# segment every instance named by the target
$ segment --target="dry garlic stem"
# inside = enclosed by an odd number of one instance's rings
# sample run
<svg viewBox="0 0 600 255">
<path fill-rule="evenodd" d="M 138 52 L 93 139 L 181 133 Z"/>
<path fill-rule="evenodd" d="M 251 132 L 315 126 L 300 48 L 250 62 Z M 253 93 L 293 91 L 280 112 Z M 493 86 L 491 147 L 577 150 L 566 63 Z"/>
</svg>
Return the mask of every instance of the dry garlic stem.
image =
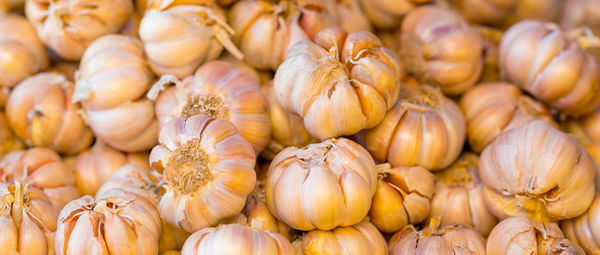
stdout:
<svg viewBox="0 0 600 255">
<path fill-rule="evenodd" d="M 447 98 L 436 88 L 426 85 L 412 85 L 406 84 L 401 87 L 400 98 L 393 107 L 389 110 L 380 124 L 373 128 L 365 131 L 365 143 L 366 147 L 376 160 L 381 162 L 388 161 L 394 166 L 422 166 L 429 170 L 440 170 L 450 165 L 461 153 L 465 138 L 465 120 L 458 106 L 451 100 Z"/>
<path fill-rule="evenodd" d="M 81 194 L 86 195 L 94 195 L 101 185 L 107 181 L 119 167 L 129 163 L 148 171 L 150 168 L 148 164 L 148 155 L 144 153 L 123 153 L 112 148 L 97 141 L 95 145 L 90 149 L 79 154 L 75 160 L 74 168 L 75 180 L 75 185 Z"/>
<path fill-rule="evenodd" d="M 511 217 L 500 222 L 491 232 L 487 242 L 487 255 L 501 255 L 524 254 L 538 254 L 543 255 L 547 254 L 566 255 L 584 255 L 585 253 L 577 244 L 565 238 L 559 227 L 556 223 L 540 223 L 523 216 L 518 217 Z"/>
<path fill-rule="evenodd" d="M 410 73 L 426 83 L 440 86 L 443 92 L 450 95 L 460 95 L 475 84 L 481 75 L 483 68 L 483 40 L 474 28 L 470 27 L 460 15 L 452 10 L 434 6 L 427 6 L 414 9 L 407 15 L 402 24 L 402 29 L 399 33 L 400 39 L 400 55 Z"/>
<path fill-rule="evenodd" d="M 45 49 L 43 45 L 40 41 L 33 26 L 24 18 L 15 14 L 7 14 L 5 15 L 0 15 L 0 54 L 2 57 L 0 60 L 0 86 L 5 87 L 12 87 L 27 77 L 44 69 L 49 65 Z"/>
<path fill-rule="evenodd" d="M 154 176 L 149 170 L 130 163 L 119 168 L 111 175 L 109 180 L 104 183 L 98 190 L 96 197 L 104 197 L 115 189 L 123 190 L 135 193 L 145 198 L 151 202 L 157 207 L 162 196 L 163 189 L 159 185 L 160 177 Z M 169 250 L 180 250 L 189 234 L 183 230 L 174 226 L 161 219 L 161 232 L 158 241 L 159 252 L 165 252 Z"/>
<path fill-rule="evenodd" d="M 180 227 L 189 232 L 193 232 L 206 227 L 213 226 L 221 220 L 238 214 L 244 207 L 247 197 L 255 187 L 256 175 L 254 168 L 256 157 L 252 147 L 238 132 L 233 123 L 223 119 L 215 119 L 206 115 L 198 114 L 187 119 L 181 118 L 174 119 L 166 124 L 161 130 L 158 145 L 154 147 L 150 155 L 151 166 L 163 175 L 164 187 L 166 191 L 160 202 L 159 208 L 162 218 L 174 225 Z"/>
<path fill-rule="evenodd" d="M 102 197 L 94 198 L 87 196 L 72 201 L 60 212 L 55 239 L 56 255 L 79 254 L 83 255 L 94 254 L 105 255 L 114 254 L 149 255 L 158 253 L 158 237 L 160 233 L 160 218 L 156 207 L 149 201 L 143 197 L 134 193 L 118 189 L 114 189 Z"/>
<path fill-rule="evenodd" d="M 108 35 L 100 38 L 90 45 L 83 56 L 80 66 L 73 101 L 81 101 L 87 118 L 87 122 L 97 137 L 116 149 L 129 152 L 146 150 L 155 145 L 158 131 L 158 123 L 155 117 L 153 102 L 144 97 L 151 84 L 152 74 L 147 65 L 142 45 L 140 41 L 134 38 L 120 35 Z"/>
<path fill-rule="evenodd" d="M 0 157 L 2 157 L 6 154 L 10 152 L 15 150 L 19 150 L 24 148 L 24 143 L 15 136 L 4 113 L 0 111 Z"/>
<path fill-rule="evenodd" d="M 36 29 L 38 34 L 43 42 L 61 57 L 70 60 L 79 60 L 88 46 L 95 40 L 104 35 L 118 32 L 129 18 L 133 11 L 133 5 L 132 0 L 27 0 L 26 7 L 26 13 L 27 17 Z"/>
<path fill-rule="evenodd" d="M 486 237 L 493 227 L 497 224 L 498 220 L 489 211 L 486 207 L 483 195 L 483 184 L 480 179 L 478 172 L 478 155 L 466 152 L 459 159 L 448 168 L 435 174 L 435 189 L 431 203 L 431 217 L 440 217 L 444 223 L 455 223 L 470 226 Z"/>
<path fill-rule="evenodd" d="M 556 126 L 547 108 L 541 103 L 526 95 L 516 86 L 509 83 L 495 82 L 493 83 L 484 83 L 480 84 L 466 92 L 460 101 L 460 106 L 465 116 L 467 123 L 467 137 L 471 149 L 476 152 L 480 152 L 499 135 L 511 129 L 517 128 L 530 121 L 536 119 L 543 120 L 551 124 Z"/>
<path fill-rule="evenodd" d="M 327 27 L 336 25 L 333 7 L 333 1 L 313 1 L 309 0 L 293 1 L 282 1 L 278 2 L 267 0 L 243 0 L 233 6 L 229 14 L 229 19 L 235 32 L 234 39 L 249 64 L 259 69 L 274 70 L 285 60 L 287 52 L 293 45 L 302 40 L 313 40 L 318 32 Z"/>
<path fill-rule="evenodd" d="M 298 147 L 302 147 L 307 145 L 310 143 L 318 142 L 318 140 L 310 135 L 304 126 L 302 118 L 296 114 L 292 113 L 286 111 L 277 100 L 274 90 L 272 80 L 261 86 L 262 91 L 265 95 L 269 104 L 268 108 L 268 112 L 271 122 L 271 138 L 267 146 L 260 156 L 269 159 L 273 159 L 277 153 L 286 148 L 291 146 Z"/>
<path fill-rule="evenodd" d="M 427 255 L 431 254 L 446 255 L 463 254 L 486 255 L 486 242 L 482 235 L 469 226 L 449 223 L 441 224 L 441 218 L 435 217 L 430 220 L 428 225 L 423 228 L 423 230 L 417 231 L 412 225 L 408 225 L 392 236 L 389 242 L 390 255 Z"/>
<path fill-rule="evenodd" d="M 251 255 L 293 255 L 294 251 L 289 241 L 284 236 L 273 232 L 254 229 L 238 224 L 226 224 L 213 228 L 205 228 L 198 231 L 191 235 L 186 242 L 181 252 L 181 255 L 220 254 L 221 255 L 236 255 L 240 254 Z"/>
<path fill-rule="evenodd" d="M 387 164 L 387 169 L 379 167 L 379 173 L 380 177 L 378 181 L 378 186 L 373 198 L 369 215 L 374 225 L 380 230 L 387 233 L 396 232 L 406 225 L 419 223 L 425 220 L 429 214 L 430 210 L 430 200 L 433 194 L 434 188 L 434 176 L 427 170 L 421 167 L 400 167 L 389 169 L 389 164 Z"/>
<path fill-rule="evenodd" d="M 81 116 L 79 103 L 72 103 L 74 87 L 73 83 L 67 80 L 65 76 L 57 73 L 40 73 L 26 79 L 13 89 L 7 101 L 6 110 L 8 121 L 18 137 L 31 146 L 47 147 L 61 153 L 70 154 L 75 154 L 89 147 L 93 139 L 93 133 L 85 124 Z"/>
<path fill-rule="evenodd" d="M 473 22 L 501 27 L 506 27 L 514 23 L 524 19 L 533 19 L 551 21 L 557 18 L 560 8 L 561 0 L 458 0 L 453 2 L 466 18 Z"/>
<path fill-rule="evenodd" d="M 590 29 L 598 36 L 600 36 L 600 0 L 563 0 L 562 2 L 561 11 L 559 19 L 559 23 L 564 29 L 569 30 L 585 27 Z"/>
<path fill-rule="evenodd" d="M 22 183 L 30 185 L 43 191 L 48 197 L 54 206 L 60 210 L 66 204 L 70 201 L 79 197 L 77 190 L 74 186 L 74 179 L 72 171 L 63 162 L 58 154 L 51 150 L 43 148 L 33 148 L 28 150 L 14 151 L 6 154 L 0 162 L 0 179 L 6 183 Z"/>
<path fill-rule="evenodd" d="M 0 183 L 0 248 L 3 254 L 16 254 L 41 255 L 54 254 L 54 232 L 57 226 L 57 220 L 60 209 L 55 207 L 47 196 L 40 190 L 30 185 L 19 183 L 12 184 Z"/>
<path fill-rule="evenodd" d="M 298 43 L 291 48 L 285 61 L 277 70 L 274 81 L 274 89 L 278 100 L 286 109 L 299 115 L 303 118 L 305 126 L 309 133 L 315 137 L 321 139 L 355 134 L 362 129 L 373 127 L 383 120 L 386 111 L 391 108 L 398 97 L 399 91 L 399 82 L 405 75 L 403 66 L 392 52 L 382 46 L 381 42 L 375 35 L 364 31 L 347 34 L 337 29 L 325 29 L 319 33 L 315 39 L 316 43 L 305 40 Z"/>
<path fill-rule="evenodd" d="M 429 0 L 360 0 L 362 7 L 372 23 L 377 29 L 388 30 L 398 27 L 401 23 L 402 19 L 408 12 L 417 6 L 429 2 Z"/>
<path fill-rule="evenodd" d="M 545 24 L 539 21 L 531 20 L 526 20 L 513 25 L 503 36 L 500 47 L 500 67 L 509 79 L 545 103 L 567 114 L 577 116 L 584 115 L 592 112 L 600 102 L 600 66 L 593 56 L 585 52 L 575 39 L 570 37 L 553 24 Z"/>
<path fill-rule="evenodd" d="M 265 193 L 268 206 L 273 215 L 293 228 L 306 231 L 314 229 L 329 230 L 339 226 L 348 226 L 358 223 L 367 215 L 377 184 L 376 171 L 374 161 L 365 149 L 351 140 L 342 138 L 328 140 L 301 148 L 289 147 L 280 152 L 272 161 L 265 183 Z"/>
<path fill-rule="evenodd" d="M 363 221 L 359 223 L 348 227 L 338 227 L 332 230 L 327 231 L 321 230 L 314 230 L 306 233 L 292 244 L 296 250 L 296 255 L 342 254 L 361 254 L 384 255 L 388 254 L 387 250 L 388 248 L 384 238 L 378 230 L 369 221 Z"/>
<path fill-rule="evenodd" d="M 243 68 L 233 63 L 222 61 L 210 61 L 199 68 L 193 76 L 188 77 L 181 81 L 170 75 L 164 76 L 154 86 L 148 94 L 149 99 L 156 99 L 156 114 L 159 121 L 159 126 L 162 127 L 171 120 L 175 118 L 188 118 L 197 114 L 205 114 L 217 119 L 225 119 L 231 121 L 237 128 L 241 136 L 251 144 L 257 153 L 261 152 L 268 144 L 271 133 L 271 126 L 267 110 L 268 106 L 267 100 L 261 91 L 258 80 Z M 172 84 L 176 86 L 167 89 L 156 98 L 156 94 L 166 86 Z"/>
<path fill-rule="evenodd" d="M 479 163 L 479 168 L 481 179 L 485 185 L 484 196 L 488 208 L 493 214 L 502 219 L 512 216 L 524 215 L 540 222 L 549 222 L 577 217 L 586 211 L 594 197 L 594 190 L 595 164 L 585 149 L 578 144 L 575 138 L 557 130 L 545 121 L 539 120 L 534 120 L 518 128 L 503 133 L 483 150 Z"/>
<path fill-rule="evenodd" d="M 561 227 L 568 239 L 576 242 L 589 254 L 595 255 L 600 254 L 600 193 L 596 192 L 596 198 L 586 213 L 576 218 L 567 220 L 561 223 Z"/>
<path fill-rule="evenodd" d="M 148 9 L 140 22 L 139 35 L 143 42 L 151 66 L 155 73 L 160 75 L 169 74 L 182 78 L 191 74 L 203 63 L 217 58 L 224 48 L 238 58 L 243 57 L 230 38 L 235 31 L 227 24 L 224 12 L 211 1 L 196 0 L 198 1 L 158 0 L 148 2 Z"/>
</svg>

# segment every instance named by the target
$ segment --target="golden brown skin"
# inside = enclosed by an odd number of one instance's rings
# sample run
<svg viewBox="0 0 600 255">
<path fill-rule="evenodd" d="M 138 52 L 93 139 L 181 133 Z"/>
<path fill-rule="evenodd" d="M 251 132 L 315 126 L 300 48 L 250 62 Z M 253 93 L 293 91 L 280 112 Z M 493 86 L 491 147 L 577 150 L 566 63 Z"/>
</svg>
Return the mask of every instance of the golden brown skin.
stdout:
<svg viewBox="0 0 600 255">
<path fill-rule="evenodd" d="M 393 29 L 401 24 L 402 18 L 410 11 L 419 5 L 431 2 L 428 0 L 360 0 L 361 7 L 367 15 L 373 25 L 378 29 L 385 30 Z"/>
<path fill-rule="evenodd" d="M 531 254 L 583 255 L 586 253 L 574 242 L 564 237 L 560 229 L 556 223 L 540 223 L 523 216 L 518 217 L 513 217 L 503 220 L 493 229 L 488 238 L 486 250 L 488 255 Z"/>
<path fill-rule="evenodd" d="M 533 20 L 526 20 L 518 23 L 509 28 L 502 38 L 499 57 L 501 69 L 508 79 L 551 107 L 559 110 L 567 115 L 580 116 L 591 113 L 600 104 L 600 69 L 597 61 L 594 57 L 583 50 L 575 38 L 570 37 L 567 33 L 560 30 L 556 25 L 552 25 Z"/>
<path fill-rule="evenodd" d="M 518 128 L 503 133 L 483 150 L 479 163 L 479 168 L 481 179 L 485 185 L 484 196 L 488 209 L 496 216 L 502 219 L 513 216 L 526 216 L 540 222 L 549 222 L 577 217 L 585 212 L 590 205 L 594 197 L 594 191 L 595 163 L 585 149 L 577 143 L 575 138 L 556 129 L 546 122 L 541 120 L 534 120 Z"/>
<path fill-rule="evenodd" d="M 373 127 L 383 120 L 386 111 L 392 107 L 398 97 L 400 88 L 399 81 L 405 77 L 403 66 L 394 54 L 388 49 L 382 46 L 381 41 L 373 34 L 363 31 L 347 34 L 339 29 L 325 29 L 318 34 L 314 42 L 304 40 L 294 45 L 288 53 L 287 59 L 283 62 L 275 74 L 274 89 L 278 100 L 285 109 L 299 115 L 303 118 L 306 129 L 314 137 L 322 139 L 354 134 L 363 129 Z"/>
</svg>

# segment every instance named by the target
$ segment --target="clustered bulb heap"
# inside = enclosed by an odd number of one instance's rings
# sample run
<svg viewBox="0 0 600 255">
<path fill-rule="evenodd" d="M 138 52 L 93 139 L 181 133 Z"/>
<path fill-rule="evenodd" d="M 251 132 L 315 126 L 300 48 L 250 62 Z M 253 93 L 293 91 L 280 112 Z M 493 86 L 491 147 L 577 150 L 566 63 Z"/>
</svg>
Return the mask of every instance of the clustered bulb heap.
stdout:
<svg viewBox="0 0 600 255">
<path fill-rule="evenodd" d="M 240 255 L 428 255 L 432 254 L 509 255 L 600 255 L 600 0 L 83 0 L 0 0 L 0 253 L 11 255 Z"/>
</svg>

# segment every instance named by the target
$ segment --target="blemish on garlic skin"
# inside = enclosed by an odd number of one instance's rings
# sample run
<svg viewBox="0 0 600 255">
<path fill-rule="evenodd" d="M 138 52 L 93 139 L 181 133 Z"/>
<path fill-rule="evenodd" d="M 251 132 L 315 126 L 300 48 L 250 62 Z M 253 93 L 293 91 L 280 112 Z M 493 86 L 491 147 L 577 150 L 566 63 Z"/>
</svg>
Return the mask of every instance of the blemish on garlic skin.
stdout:
<svg viewBox="0 0 600 255">
<path fill-rule="evenodd" d="M 201 95 L 199 96 L 190 97 L 187 101 L 181 112 L 179 117 L 188 118 L 195 115 L 200 114 L 205 114 L 218 119 L 229 119 L 229 113 L 227 110 L 227 106 L 222 98 L 214 95 Z"/>
<path fill-rule="evenodd" d="M 172 152 L 168 160 L 164 173 L 164 181 L 166 185 L 179 191 L 180 193 L 185 194 L 191 193 L 210 182 L 214 179 L 208 160 L 208 156 L 201 147 L 200 139 L 195 138 L 180 146 Z"/>
</svg>

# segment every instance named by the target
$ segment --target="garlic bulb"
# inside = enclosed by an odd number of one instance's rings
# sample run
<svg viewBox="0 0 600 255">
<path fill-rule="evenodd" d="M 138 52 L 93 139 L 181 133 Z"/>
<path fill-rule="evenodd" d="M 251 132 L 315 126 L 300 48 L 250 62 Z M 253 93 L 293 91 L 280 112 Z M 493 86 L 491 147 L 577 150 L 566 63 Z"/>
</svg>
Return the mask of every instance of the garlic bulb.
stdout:
<svg viewBox="0 0 600 255">
<path fill-rule="evenodd" d="M 161 200 L 159 206 L 161 217 L 171 224 L 190 232 L 214 225 L 221 220 L 238 214 L 244 207 L 247 195 L 251 193 L 255 185 L 256 175 L 254 168 L 256 156 L 252 147 L 238 132 L 233 123 L 223 119 L 215 119 L 206 115 L 200 114 L 186 119 L 182 118 L 174 119 L 166 124 L 161 130 L 158 145 L 151 150 L 150 159 L 151 166 L 163 175 L 164 187 L 166 191 Z"/>
<path fill-rule="evenodd" d="M 531 254 L 585 255 L 585 253 L 577 244 L 565 238 L 559 227 L 556 223 L 540 223 L 523 216 L 518 217 L 511 217 L 500 222 L 491 232 L 487 241 L 487 255 Z"/>
<path fill-rule="evenodd" d="M 155 84 L 148 94 L 149 99 L 156 99 L 156 114 L 161 128 L 172 119 L 181 117 L 188 118 L 197 114 L 204 114 L 219 119 L 225 119 L 231 121 L 239 131 L 240 135 L 248 141 L 258 154 L 264 149 L 269 141 L 271 130 L 271 125 L 267 111 L 268 103 L 260 88 L 258 81 L 243 69 L 231 63 L 223 61 L 211 61 L 201 66 L 193 76 L 188 77 L 181 81 L 172 76 L 165 76 Z M 173 84 L 177 85 L 167 89 L 157 97 L 158 90 L 163 90 L 165 85 Z"/>
<path fill-rule="evenodd" d="M 502 27 L 505 27 L 524 19 L 534 19 L 548 21 L 554 20 L 557 17 L 560 6 L 561 0 L 460 0 L 456 1 L 452 1 L 465 17 L 471 21 L 477 23 Z"/>
<path fill-rule="evenodd" d="M 475 84 L 481 75 L 483 68 L 483 40 L 474 28 L 470 27 L 460 15 L 452 10 L 434 6 L 423 6 L 415 9 L 408 13 L 402 24 L 401 37 L 401 46 L 400 55 L 410 73 L 426 83 L 440 86 L 443 92 L 450 95 L 460 95 Z"/>
<path fill-rule="evenodd" d="M 105 35 L 117 32 L 125 23 L 129 18 L 133 11 L 133 4 L 131 0 L 105 0 L 101 1 L 93 0 L 27 0 L 25 9 L 26 15 L 29 20 L 35 27 L 40 38 L 44 43 L 61 57 L 66 59 L 75 61 L 80 59 L 89 45 L 95 40 Z"/>
<path fill-rule="evenodd" d="M 401 23 L 403 17 L 411 10 L 417 6 L 429 2 L 429 0 L 359 0 L 365 12 L 374 26 L 381 30 L 389 30 L 398 27 Z"/>
<path fill-rule="evenodd" d="M 586 213 L 574 219 L 570 219 L 562 222 L 561 227 L 564 233 L 568 239 L 578 243 L 588 254 L 600 254 L 600 193 L 596 193 L 596 198 Z"/>
<path fill-rule="evenodd" d="M 476 152 L 481 152 L 495 138 L 502 133 L 512 129 L 517 128 L 530 121 L 536 119 L 543 120 L 556 126 L 547 108 L 541 103 L 526 95 L 516 86 L 510 83 L 498 82 L 492 83 L 483 83 L 478 85 L 465 93 L 460 102 L 460 106 L 465 116 L 467 123 L 467 137 L 471 149 Z"/>
<path fill-rule="evenodd" d="M 443 223 L 455 223 L 470 226 L 486 237 L 493 227 L 497 224 L 498 220 L 489 211 L 486 207 L 483 195 L 483 184 L 479 176 L 478 169 L 478 155 L 466 152 L 459 159 L 448 168 L 435 174 L 435 189 L 431 202 L 431 212 L 430 217 L 440 217 Z"/>
<path fill-rule="evenodd" d="M 24 148 L 24 143 L 15 136 L 9 125 L 9 123 L 4 113 L 0 111 L 0 157 L 2 157 L 6 154 L 10 152 L 15 150 L 19 150 Z"/>
<path fill-rule="evenodd" d="M 570 119 L 560 123 L 561 130 L 577 136 L 579 143 L 586 148 L 586 149 L 597 163 L 600 163 L 600 111 L 596 110 L 595 112 L 580 119 Z M 600 191 L 600 167 L 596 167 L 596 191 Z"/>
<path fill-rule="evenodd" d="M 567 114 L 577 116 L 584 115 L 593 111 L 600 102 L 600 68 L 593 56 L 582 50 L 576 40 L 568 36 L 555 26 L 532 20 L 526 20 L 513 25 L 503 36 L 500 47 L 500 65 L 502 70 L 510 80 L 545 103 Z"/>
<path fill-rule="evenodd" d="M 576 217 L 584 213 L 591 203 L 594 196 L 594 189 L 595 164 L 585 149 L 578 144 L 575 138 L 559 131 L 543 120 L 534 120 L 515 129 L 506 132 L 500 135 L 489 145 L 483 150 L 479 163 L 479 172 L 482 180 L 485 185 L 484 196 L 488 209 L 496 216 L 502 219 L 512 216 L 525 215 L 539 222 L 548 222 L 567 219 Z"/>
<path fill-rule="evenodd" d="M 149 88 L 152 77 L 152 73 L 147 67 L 141 42 L 135 38 L 119 35 L 108 35 L 98 39 L 88 47 L 81 61 L 79 72 L 73 97 L 73 101 L 81 101 L 85 112 L 87 122 L 97 137 L 116 149 L 129 152 L 146 150 L 155 145 L 158 131 L 158 123 L 155 117 L 153 102 L 143 97 Z"/>
<path fill-rule="evenodd" d="M 373 198 L 369 215 L 372 223 L 381 231 L 389 233 L 398 231 L 407 224 L 412 224 L 419 223 L 425 220 L 429 214 L 430 210 L 430 202 L 434 189 L 434 176 L 428 170 L 418 167 L 399 167 L 388 169 L 380 167 L 379 172 L 381 177 L 378 182 L 378 186 Z M 389 168 L 389 164 L 385 164 Z"/>
<path fill-rule="evenodd" d="M 12 14 L 0 15 L 0 53 L 3 57 L 0 60 L 0 86 L 5 87 L 12 87 L 27 77 L 40 71 L 46 68 L 49 64 L 45 48 L 39 39 L 33 26 L 24 18 L 18 15 Z"/>
<path fill-rule="evenodd" d="M 596 35 L 600 36 L 600 0 L 566 0 L 562 2 L 561 11 L 559 19 L 559 22 L 562 27 L 567 30 L 571 30 L 583 27 L 590 28 Z"/>
<path fill-rule="evenodd" d="M 160 75 L 169 74 L 182 78 L 191 74 L 203 63 L 217 58 L 224 48 L 238 58 L 243 57 L 230 38 L 234 31 L 226 22 L 225 13 L 211 1 L 199 0 L 189 1 L 167 0 L 151 0 L 148 4 L 148 8 L 140 23 L 139 33 L 149 60 L 150 65 L 154 72 Z"/>
<path fill-rule="evenodd" d="M 269 159 L 273 159 L 277 153 L 286 148 L 291 146 L 298 147 L 302 147 L 312 143 L 318 142 L 318 140 L 309 134 L 304 126 L 302 118 L 296 114 L 292 113 L 286 111 L 277 100 L 274 90 L 272 81 L 271 81 L 261 86 L 262 91 L 266 97 L 268 102 L 268 112 L 271 124 L 271 138 L 267 146 L 260 156 Z"/>
<path fill-rule="evenodd" d="M 41 190 L 29 185 L 16 182 L 18 183 L 12 184 L 0 183 L 0 208 L 2 208 L 2 212 L 0 212 L 0 227 L 2 230 L 0 234 L 0 246 L 3 254 L 17 254 L 40 255 L 54 254 L 54 233 L 57 227 L 57 220 L 60 209 L 55 207 L 50 200 Z"/>
<path fill-rule="evenodd" d="M 275 70 L 285 60 L 287 52 L 293 45 L 302 40 L 311 40 L 315 38 L 316 34 L 324 28 L 336 25 L 334 11 L 324 9 L 322 5 L 332 1 L 323 1 L 304 6 L 302 1 L 282 1 L 278 2 L 267 0 L 243 0 L 233 5 L 229 14 L 229 19 L 235 34 L 234 39 L 243 54 L 246 61 L 255 68 L 266 70 Z M 310 2 L 310 0 L 303 1 Z"/>
<path fill-rule="evenodd" d="M 31 146 L 47 147 L 65 154 L 73 154 L 81 151 L 89 147 L 93 139 L 93 133 L 85 124 L 79 113 L 80 107 L 78 103 L 72 103 L 74 86 L 65 76 L 57 73 L 40 73 L 24 80 L 12 90 L 7 101 L 6 110 L 8 121 L 17 136 Z"/>
<path fill-rule="evenodd" d="M 107 181 L 118 168 L 126 164 L 133 164 L 148 171 L 149 169 L 147 154 L 137 153 L 133 154 L 131 153 L 125 154 L 97 141 L 95 145 L 90 149 L 79 154 L 75 160 L 74 167 L 75 181 L 75 185 L 82 195 L 94 195 L 101 185 Z"/>
<path fill-rule="evenodd" d="M 372 26 L 368 18 L 366 13 L 363 12 L 360 5 L 359 0 L 332 0 L 334 3 L 339 25 L 343 30 L 347 32 L 366 31 L 373 31 Z"/>
<path fill-rule="evenodd" d="M 329 231 L 319 230 L 315 230 L 305 233 L 301 238 L 294 242 L 294 245 L 297 250 L 295 255 L 342 254 L 362 254 L 383 255 L 387 254 L 387 245 L 384 238 L 378 230 L 372 224 L 367 221 L 361 221 L 360 223 L 346 227 L 339 227 Z"/>
<path fill-rule="evenodd" d="M 392 52 L 381 45 L 381 41 L 374 35 L 364 31 L 347 34 L 339 30 L 333 29 L 325 29 L 319 33 L 315 39 L 316 43 L 304 40 L 294 45 L 290 50 L 286 59 L 277 70 L 274 81 L 274 88 L 278 101 L 288 110 L 301 116 L 308 132 L 316 138 L 323 139 L 345 135 L 352 135 L 362 129 L 373 127 L 383 120 L 386 111 L 391 108 L 398 97 L 400 87 L 399 82 L 405 75 L 403 66 Z"/>
<path fill-rule="evenodd" d="M 77 190 L 74 186 L 74 179 L 72 171 L 63 162 L 58 154 L 51 150 L 44 148 L 33 148 L 26 150 L 14 151 L 5 155 L 0 162 L 0 179 L 6 183 L 15 183 L 17 182 L 30 185 L 43 191 L 55 207 L 60 209 L 70 201 L 79 197 Z"/>
<path fill-rule="evenodd" d="M 96 196 L 100 197 L 104 197 L 115 189 L 119 189 L 135 193 L 145 198 L 158 207 L 162 194 L 162 190 L 159 184 L 159 178 L 150 173 L 149 169 L 145 169 L 130 163 L 118 168 L 111 176 L 109 180 L 102 184 L 98 191 Z M 159 252 L 166 252 L 173 249 L 181 249 L 189 234 L 183 230 L 174 226 L 161 219 L 161 232 L 158 241 Z"/>
<path fill-rule="evenodd" d="M 289 147 L 280 152 L 272 161 L 266 178 L 265 191 L 267 204 L 273 215 L 293 228 L 306 231 L 314 229 L 329 230 L 339 226 L 349 226 L 360 222 L 368 213 L 377 184 L 375 164 L 373 160 L 366 150 L 354 142 L 344 138 L 337 139 L 333 138 L 319 143 L 309 145 L 303 148 Z"/>
<path fill-rule="evenodd" d="M 450 165 L 461 153 L 465 138 L 465 121 L 460 109 L 453 101 L 447 98 L 436 88 L 426 85 L 412 85 L 406 84 L 401 87 L 400 98 L 393 107 L 387 113 L 383 121 L 375 127 L 365 131 L 365 146 L 377 161 L 383 162 L 387 160 L 394 166 L 421 166 L 429 170 L 440 170 Z"/>
<path fill-rule="evenodd" d="M 114 189 L 102 197 L 94 198 L 87 195 L 72 201 L 59 213 L 58 224 L 55 239 L 56 255 L 77 254 L 85 255 L 90 254 L 100 254 L 104 255 L 115 254 L 158 254 L 158 238 L 160 231 L 160 220 L 158 211 L 152 203 L 143 197 L 134 193 L 119 189 Z"/>
<path fill-rule="evenodd" d="M 187 240 L 181 252 L 182 255 L 210 254 L 231 255 L 243 254 L 252 255 L 293 255 L 294 251 L 289 241 L 281 235 L 273 232 L 254 229 L 238 224 L 221 225 L 215 228 L 205 228 L 198 231 L 191 235 Z"/>
<path fill-rule="evenodd" d="M 421 255 L 435 254 L 444 255 L 463 254 L 486 255 L 486 242 L 482 235 L 469 226 L 449 223 L 442 224 L 439 218 L 435 217 L 430 220 L 428 225 L 423 228 L 423 230 L 417 231 L 412 225 L 408 225 L 392 236 L 389 242 L 390 255 L 410 255 L 408 254 Z"/>
<path fill-rule="evenodd" d="M 297 233 L 283 222 L 277 219 L 269 210 L 266 201 L 263 181 L 257 181 L 256 189 L 248 196 L 245 208 L 241 213 L 231 218 L 222 221 L 221 223 L 229 224 L 234 223 L 246 225 L 254 229 L 273 232 L 281 234 L 289 240 L 293 240 L 293 236 Z"/>
</svg>

